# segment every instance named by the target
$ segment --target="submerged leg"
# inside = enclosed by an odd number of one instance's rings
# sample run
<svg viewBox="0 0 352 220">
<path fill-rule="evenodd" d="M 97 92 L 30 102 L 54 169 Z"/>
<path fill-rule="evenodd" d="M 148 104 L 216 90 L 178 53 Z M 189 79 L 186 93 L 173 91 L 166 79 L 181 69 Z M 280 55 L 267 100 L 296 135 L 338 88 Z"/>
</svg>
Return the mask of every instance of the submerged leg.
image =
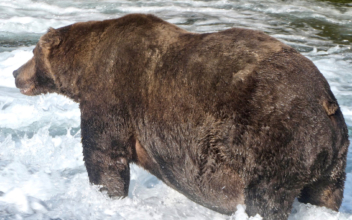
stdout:
<svg viewBox="0 0 352 220">
<path fill-rule="evenodd" d="M 249 216 L 254 216 L 258 213 L 266 220 L 286 220 L 291 212 L 293 202 L 295 198 L 299 192 L 299 190 L 288 190 L 283 188 L 279 189 L 275 189 L 272 187 L 257 186 L 252 188 L 248 189 L 247 193 L 246 202 L 246 211 Z"/>
<path fill-rule="evenodd" d="M 333 210 L 337 212 L 342 202 L 345 174 L 345 172 L 342 172 L 339 178 L 335 179 L 336 180 L 331 180 L 330 176 L 326 178 L 317 181 L 311 184 L 306 186 L 302 189 L 301 194 L 298 200 L 303 203 L 308 203 L 319 206 L 324 206 Z"/>
<path fill-rule="evenodd" d="M 89 117 L 82 111 L 81 127 L 83 151 L 84 159 L 90 182 L 101 187 L 101 191 L 106 191 L 110 197 L 124 197 L 128 195 L 128 191 L 130 178 L 130 171 L 129 164 L 132 159 L 132 144 L 128 135 L 124 134 L 124 130 L 120 123 L 116 122 L 115 118 L 111 118 L 110 120 L 106 120 L 107 117 L 102 118 L 99 114 Z"/>
</svg>

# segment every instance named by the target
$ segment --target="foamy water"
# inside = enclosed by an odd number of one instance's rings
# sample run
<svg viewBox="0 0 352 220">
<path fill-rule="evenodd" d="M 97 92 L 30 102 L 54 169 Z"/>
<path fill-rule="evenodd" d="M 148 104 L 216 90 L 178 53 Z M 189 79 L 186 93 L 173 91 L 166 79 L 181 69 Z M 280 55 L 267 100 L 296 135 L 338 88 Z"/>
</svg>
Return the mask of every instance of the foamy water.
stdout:
<svg viewBox="0 0 352 220">
<path fill-rule="evenodd" d="M 168 0 L 146 1 L 117 1 L 90 0 L 60 1 L 0 0 L 0 219 L 177 219 L 260 220 L 261 216 L 248 217 L 245 213 L 245 206 L 239 206 L 238 211 L 231 216 L 225 216 L 214 212 L 192 202 L 139 167 L 131 165 L 131 179 L 128 197 L 122 200 L 112 200 L 89 184 L 83 161 L 80 139 L 80 112 L 77 104 L 66 98 L 55 94 L 30 97 L 22 95 L 15 87 L 12 72 L 32 57 L 32 50 L 41 35 L 50 27 L 56 28 L 79 21 L 99 20 L 119 17 L 128 13 L 152 13 L 187 30 L 195 32 L 212 32 L 236 26 L 262 30 L 294 47 L 314 62 L 328 80 L 344 114 L 350 133 L 352 129 L 352 51 L 351 47 L 352 35 L 352 6 L 310 0 L 302 1 L 259 0 L 255 1 L 176 1 Z M 343 203 L 338 213 L 323 207 L 302 204 L 295 201 L 289 220 L 335 219 L 352 220 L 352 154 L 351 148 L 348 155 L 347 174 Z"/>
</svg>

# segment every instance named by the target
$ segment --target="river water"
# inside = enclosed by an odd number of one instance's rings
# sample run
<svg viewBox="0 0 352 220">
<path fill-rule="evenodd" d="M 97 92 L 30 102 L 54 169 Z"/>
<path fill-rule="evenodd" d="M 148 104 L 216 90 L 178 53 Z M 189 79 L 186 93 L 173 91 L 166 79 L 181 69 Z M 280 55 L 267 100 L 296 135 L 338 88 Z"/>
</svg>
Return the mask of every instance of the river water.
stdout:
<svg viewBox="0 0 352 220">
<path fill-rule="evenodd" d="M 12 71 L 16 69 L 31 58 L 34 46 L 40 37 L 50 27 L 56 28 L 80 21 L 97 20 L 116 18 L 129 13 L 152 13 L 191 32 L 213 32 L 233 27 L 242 27 L 261 30 L 277 38 L 295 48 L 314 62 L 329 82 L 333 91 L 339 102 L 351 134 L 352 130 L 352 3 L 346 0 L 337 1 L 299 0 L 224 0 L 220 1 L 202 0 L 187 1 L 171 0 L 133 0 L 129 1 L 87 0 L 0 0 L 0 219 L 179 219 L 260 220 L 260 216 L 249 218 L 244 212 L 245 207 L 240 206 L 237 212 L 229 217 L 216 213 L 194 203 L 168 187 L 144 170 L 133 165 L 131 169 L 131 182 L 128 197 L 122 200 L 112 200 L 100 193 L 89 183 L 82 157 L 82 147 L 80 141 L 80 112 L 76 103 L 56 94 L 27 97 L 21 94 L 15 87 Z M 347 177 L 343 202 L 339 212 L 334 212 L 328 209 L 295 202 L 289 220 L 334 219 L 352 219 L 352 148 L 348 153 Z"/>
</svg>

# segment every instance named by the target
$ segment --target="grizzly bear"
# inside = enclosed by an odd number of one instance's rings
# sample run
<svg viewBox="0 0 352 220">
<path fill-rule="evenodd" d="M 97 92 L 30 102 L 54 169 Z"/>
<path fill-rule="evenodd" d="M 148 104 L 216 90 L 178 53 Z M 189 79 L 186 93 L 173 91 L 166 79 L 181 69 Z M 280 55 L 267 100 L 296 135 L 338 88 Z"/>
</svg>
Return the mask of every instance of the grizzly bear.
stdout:
<svg viewBox="0 0 352 220">
<path fill-rule="evenodd" d="M 34 57 L 13 73 L 16 80 L 16 85 L 24 95 L 35 95 L 55 92 L 66 96 L 79 103 L 81 114 L 81 130 L 84 159 L 90 182 L 97 185 L 111 197 L 125 197 L 128 193 L 130 176 L 129 163 L 136 163 L 171 187 L 195 202 L 215 211 L 229 215 L 235 212 L 237 204 L 245 204 L 247 214 L 252 215 L 258 213 L 265 219 L 286 220 L 296 197 L 302 202 L 326 207 L 337 211 L 342 201 L 345 177 L 346 156 L 349 143 L 346 125 L 338 104 L 326 80 L 313 63 L 294 49 L 259 31 L 236 28 L 205 34 L 190 33 L 152 15 L 132 14 L 117 19 L 76 23 L 59 29 L 50 28 L 41 38 L 33 51 Z"/>
</svg>

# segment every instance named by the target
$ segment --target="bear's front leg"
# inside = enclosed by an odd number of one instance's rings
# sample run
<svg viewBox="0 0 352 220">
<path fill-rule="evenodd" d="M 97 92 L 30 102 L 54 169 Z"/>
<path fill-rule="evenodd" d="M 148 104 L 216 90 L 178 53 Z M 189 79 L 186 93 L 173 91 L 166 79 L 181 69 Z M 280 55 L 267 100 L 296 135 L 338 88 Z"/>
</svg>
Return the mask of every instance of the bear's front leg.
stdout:
<svg viewBox="0 0 352 220">
<path fill-rule="evenodd" d="M 128 191 L 130 178 L 130 174 L 129 163 L 131 160 L 132 155 L 129 143 L 129 139 L 127 135 L 123 135 L 121 131 L 125 130 L 121 126 L 122 124 L 117 122 L 116 118 L 105 115 L 96 115 L 87 117 L 82 110 L 81 115 L 81 128 L 83 151 L 84 159 L 90 182 L 93 184 L 101 186 L 101 191 L 106 191 L 110 197 L 124 197 L 128 195 Z"/>
</svg>

